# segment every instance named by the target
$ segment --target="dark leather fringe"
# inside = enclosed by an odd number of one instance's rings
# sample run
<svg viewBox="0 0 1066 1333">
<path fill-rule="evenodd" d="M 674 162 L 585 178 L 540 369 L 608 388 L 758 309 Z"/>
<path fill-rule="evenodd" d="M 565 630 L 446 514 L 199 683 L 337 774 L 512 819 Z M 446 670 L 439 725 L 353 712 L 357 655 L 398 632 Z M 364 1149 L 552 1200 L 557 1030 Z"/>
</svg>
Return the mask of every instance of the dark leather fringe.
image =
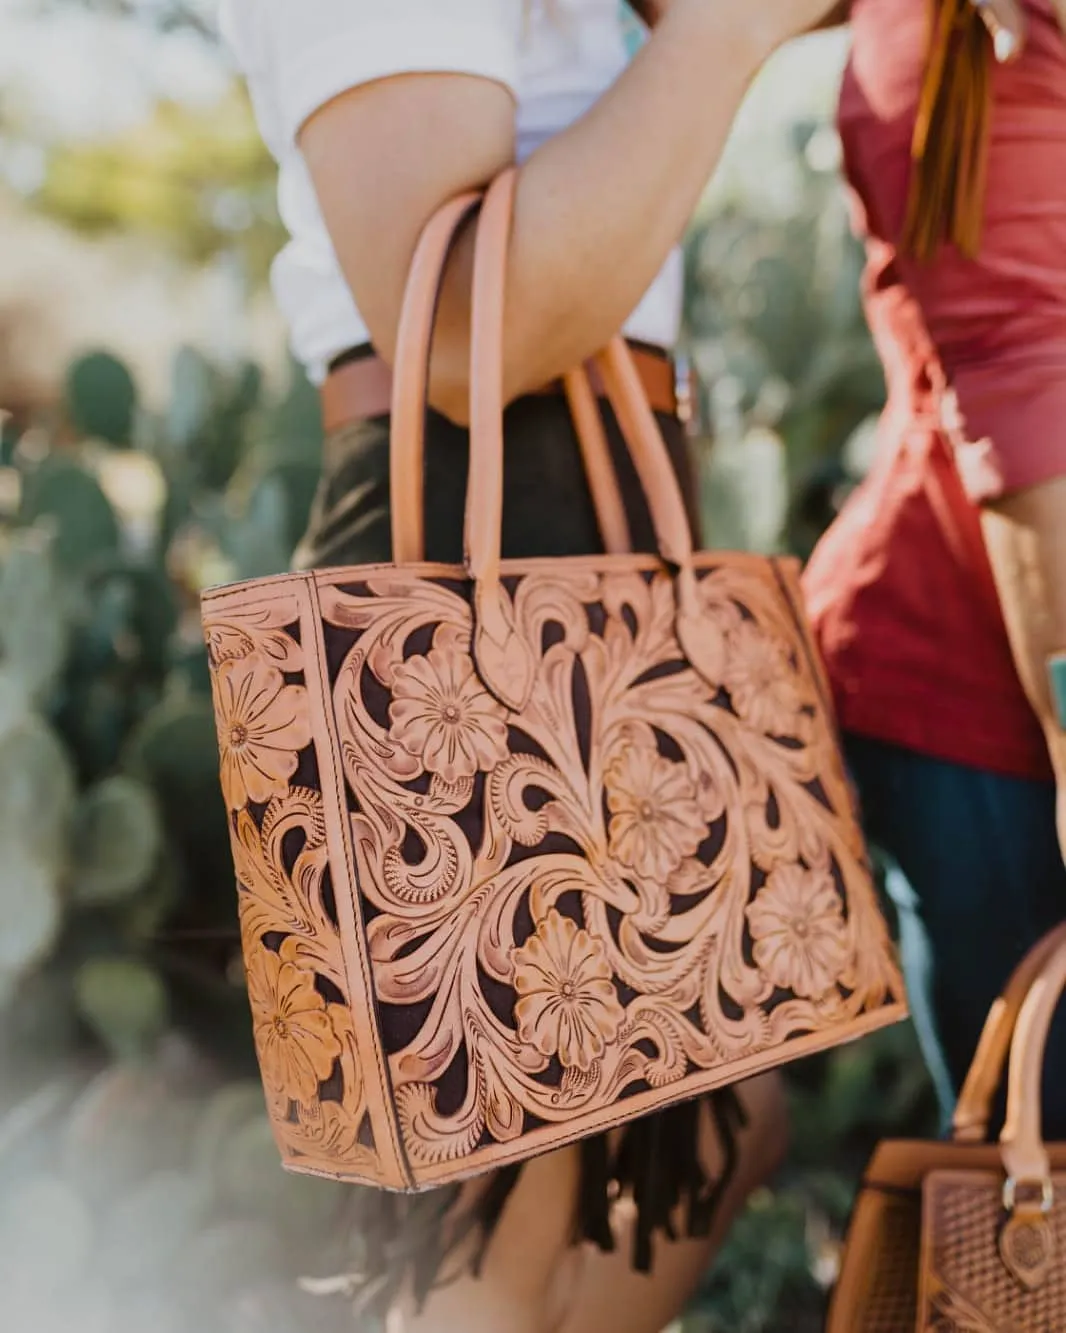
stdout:
<svg viewBox="0 0 1066 1333">
<path fill-rule="evenodd" d="M 622 1129 L 614 1151 L 606 1133 L 582 1141 L 580 1185 L 573 1242 L 587 1241 L 608 1254 L 617 1248 L 610 1223 L 611 1204 L 619 1197 L 632 1197 L 637 1213 L 631 1261 L 637 1272 L 652 1270 L 654 1236 L 700 1238 L 709 1235 L 724 1195 L 735 1174 L 739 1156 L 739 1136 L 748 1121 L 742 1104 L 734 1089 L 724 1089 L 706 1099 L 721 1149 L 722 1167 L 718 1176 L 709 1176 L 700 1156 L 701 1101 L 686 1102 L 636 1121 Z M 355 1188 L 349 1228 L 360 1262 L 351 1283 L 359 1313 L 382 1320 L 401 1291 L 409 1285 L 420 1308 L 435 1287 L 459 1275 L 442 1271 L 450 1257 L 473 1241 L 474 1249 L 466 1271 L 480 1272 L 489 1244 L 525 1164 L 505 1166 L 494 1175 L 474 1208 L 458 1214 L 460 1186 L 451 1186 L 411 1197 Z"/>
<path fill-rule="evenodd" d="M 652 1240 L 658 1232 L 670 1240 L 708 1236 L 724 1194 L 734 1176 L 739 1155 L 738 1135 L 746 1123 L 746 1115 L 735 1090 L 725 1089 L 708 1100 L 723 1156 L 722 1172 L 715 1178 L 709 1177 L 699 1154 L 700 1102 L 685 1103 L 634 1123 L 624 1131 L 612 1177 L 621 1194 L 630 1194 L 637 1206 L 637 1222 L 634 1235 L 633 1266 L 639 1273 L 652 1270 Z M 675 1212 L 682 1210 L 681 1233 L 675 1227 Z"/>
</svg>

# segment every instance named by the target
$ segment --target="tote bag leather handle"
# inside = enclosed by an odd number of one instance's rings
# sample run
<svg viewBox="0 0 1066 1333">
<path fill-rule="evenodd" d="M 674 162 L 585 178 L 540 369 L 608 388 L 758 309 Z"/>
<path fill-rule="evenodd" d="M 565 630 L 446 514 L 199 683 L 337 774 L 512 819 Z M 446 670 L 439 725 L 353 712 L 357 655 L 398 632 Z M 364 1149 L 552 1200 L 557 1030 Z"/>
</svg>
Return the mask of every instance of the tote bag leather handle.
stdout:
<svg viewBox="0 0 1066 1333">
<path fill-rule="evenodd" d="M 504 496 L 504 386 L 501 351 L 504 342 L 505 276 L 518 172 L 510 168 L 492 181 L 478 220 L 474 265 L 470 351 L 470 479 L 466 496 L 464 546 L 469 576 L 481 581 L 498 579 Z M 639 453 L 654 453 L 653 464 L 637 470 L 646 494 L 662 557 L 687 542 L 692 557 L 692 535 L 672 464 L 624 341 L 615 339 L 609 351 L 610 364 L 624 367 L 651 424 L 649 441 L 636 441 L 621 414 L 618 394 L 600 358 L 601 375 L 635 462 Z M 577 368 L 564 381 L 593 497 L 602 497 L 596 508 L 606 549 L 619 552 L 629 550 L 629 534 L 600 414 L 585 372 Z M 662 508 L 662 499 L 673 486 L 674 507 Z M 656 489 L 649 491 L 648 479 L 656 474 Z"/>
<path fill-rule="evenodd" d="M 511 168 L 492 182 L 480 212 L 474 262 L 471 351 L 471 450 L 464 533 L 466 567 L 475 584 L 475 658 L 483 684 L 507 707 L 520 712 L 532 686 L 534 663 L 529 649 L 516 632 L 511 604 L 500 584 L 500 555 L 503 503 L 503 405 L 502 346 L 505 302 L 504 279 L 517 173 Z M 677 634 L 691 664 L 713 682 L 714 669 L 706 654 L 714 654 L 700 610 L 693 560 L 692 534 L 676 473 L 625 342 L 616 337 L 595 360 L 638 474 L 653 523 L 660 556 L 675 571 L 678 603 Z"/>
<path fill-rule="evenodd" d="M 993 1005 L 984 1026 L 974 1058 L 959 1097 L 952 1124 L 952 1137 L 959 1142 L 984 1142 L 987 1137 L 992 1103 L 1004 1072 L 1019 1016 L 1030 990 L 1058 949 L 1066 947 L 1066 923 L 1052 931 L 1033 947 L 1018 965 L 1000 996 Z"/>
<path fill-rule="evenodd" d="M 397 563 L 415 563 L 424 560 L 424 442 L 427 389 L 433 328 L 445 263 L 459 230 L 483 197 L 480 192 L 468 192 L 447 203 L 432 217 L 419 238 L 409 272 L 398 324 L 390 422 L 390 502 L 393 560 Z"/>
<path fill-rule="evenodd" d="M 1001 1152 L 1008 1178 L 1005 1202 L 1012 1209 L 1016 1187 L 1022 1185 L 1040 1187 L 1040 1201 L 1045 1210 L 1051 1206 L 1050 1163 L 1042 1132 L 1041 1091 L 1043 1070 L 1050 1027 L 1066 986 L 1066 944 L 1060 940 L 1029 990 L 1019 1014 L 1011 1049 L 1006 1121 L 1000 1137 Z"/>
<path fill-rule="evenodd" d="M 390 504 L 393 559 L 398 563 L 416 563 L 425 559 L 424 520 L 424 444 L 428 377 L 434 322 L 447 258 L 464 223 L 482 201 L 482 191 L 464 193 L 441 208 L 428 222 L 419 239 L 409 272 L 398 326 L 390 421 Z M 601 536 L 608 553 L 623 553 L 631 550 L 628 521 L 597 401 L 583 373 L 577 372 L 564 376 L 564 387 L 574 423 Z"/>
<path fill-rule="evenodd" d="M 563 379 L 565 393 L 581 451 L 585 471 L 605 550 L 612 554 L 630 553 L 632 548 L 628 518 L 612 458 L 599 402 L 587 377 L 581 370 L 568 372 Z"/>
</svg>

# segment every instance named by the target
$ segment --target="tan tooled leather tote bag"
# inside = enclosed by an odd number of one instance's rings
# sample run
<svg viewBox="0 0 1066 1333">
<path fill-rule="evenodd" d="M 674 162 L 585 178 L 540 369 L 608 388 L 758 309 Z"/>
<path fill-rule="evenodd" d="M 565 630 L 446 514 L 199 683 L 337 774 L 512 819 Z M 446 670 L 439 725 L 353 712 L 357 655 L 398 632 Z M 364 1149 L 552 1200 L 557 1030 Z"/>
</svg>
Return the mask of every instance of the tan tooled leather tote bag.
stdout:
<svg viewBox="0 0 1066 1333">
<path fill-rule="evenodd" d="M 658 556 L 630 555 L 601 423 L 584 369 L 566 380 L 609 555 L 501 562 L 503 280 L 515 178 L 509 171 L 489 189 L 478 222 L 473 296 L 471 458 L 462 567 L 423 560 L 423 402 L 436 287 L 453 232 L 478 200 L 459 199 L 432 220 L 419 244 L 402 313 L 391 428 L 393 564 L 295 573 L 212 590 L 203 599 L 255 1038 L 274 1129 L 287 1167 L 404 1190 L 436 1186 L 541 1152 L 891 1023 L 904 1015 L 901 980 L 877 902 L 792 561 L 693 551 L 678 483 L 624 343 L 616 341 L 595 361 L 633 454 L 658 532 Z"/>
<path fill-rule="evenodd" d="M 878 1147 L 866 1171 L 848 1233 L 841 1273 L 831 1304 L 826 1333 L 1055 1333 L 1066 1328 L 1066 1145 L 1044 1145 L 1040 1129 L 1040 1079 L 1048 1028 L 1066 979 L 1066 927 L 1051 932 L 1022 962 L 990 1013 L 955 1114 L 951 1141 L 887 1141 Z M 999 1144 L 985 1143 L 993 1101 L 1010 1051 L 1007 1118 Z"/>
</svg>

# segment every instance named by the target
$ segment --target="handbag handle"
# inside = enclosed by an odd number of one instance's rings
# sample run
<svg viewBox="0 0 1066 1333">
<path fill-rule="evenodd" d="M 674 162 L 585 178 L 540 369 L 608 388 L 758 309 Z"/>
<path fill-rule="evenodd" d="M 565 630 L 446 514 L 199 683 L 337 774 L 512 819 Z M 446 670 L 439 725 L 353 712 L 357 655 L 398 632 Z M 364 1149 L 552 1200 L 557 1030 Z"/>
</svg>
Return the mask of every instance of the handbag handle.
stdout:
<svg viewBox="0 0 1066 1333">
<path fill-rule="evenodd" d="M 628 518 L 611 455 L 599 402 L 586 375 L 579 370 L 567 373 L 563 378 L 564 390 L 577 437 L 604 547 L 609 554 L 631 553 L 632 547 Z"/>
<path fill-rule="evenodd" d="M 461 227 L 482 199 L 481 192 L 467 192 L 445 204 L 428 222 L 418 240 L 406 284 L 397 331 L 390 420 L 390 514 L 393 560 L 398 563 L 415 563 L 424 559 L 424 452 L 425 408 L 433 328 L 446 259 Z"/>
<path fill-rule="evenodd" d="M 448 202 L 430 219 L 419 238 L 408 275 L 398 324 L 390 419 L 390 513 L 393 561 L 414 564 L 425 559 L 424 514 L 424 442 L 427 388 L 433 329 L 446 261 L 461 228 L 483 199 L 483 191 L 470 191 Z M 583 373 L 579 371 L 564 376 L 564 388 L 574 422 L 601 537 L 608 552 L 621 554 L 631 550 L 628 521 L 596 399 Z"/>
<path fill-rule="evenodd" d="M 958 1101 L 952 1122 L 952 1138 L 959 1142 L 984 1142 L 987 1137 L 993 1099 L 1001 1081 L 1020 1013 L 1028 994 L 1058 949 L 1066 947 L 1066 923 L 1053 930 L 1034 946 L 1017 966 L 1003 991 L 991 1008 Z"/>
<path fill-rule="evenodd" d="M 504 278 L 517 174 L 512 167 L 497 177 L 486 194 L 479 219 L 474 262 L 471 341 L 470 468 L 464 530 L 465 563 L 474 584 L 474 656 L 482 682 L 507 708 L 521 712 L 532 688 L 535 665 L 530 649 L 516 630 L 511 603 L 500 582 L 500 552 L 503 504 L 503 379 L 501 354 L 505 301 Z M 661 557 L 675 572 L 677 595 L 677 634 L 688 659 L 714 687 L 715 643 L 709 640 L 700 607 L 693 558 L 692 533 L 676 474 L 627 347 L 622 338 L 614 338 L 595 360 L 645 493 Z"/>
<path fill-rule="evenodd" d="M 1000 1139 L 1001 1154 L 1007 1175 L 1003 1201 L 1009 1212 L 1013 1210 L 1018 1185 L 1039 1186 L 1041 1209 L 1049 1210 L 1053 1199 L 1049 1157 L 1042 1136 L 1041 1090 L 1042 1075 L 1050 1027 L 1066 986 L 1066 944 L 1060 941 L 1032 984 L 1020 1010 L 1011 1049 L 1006 1120 Z"/>
</svg>

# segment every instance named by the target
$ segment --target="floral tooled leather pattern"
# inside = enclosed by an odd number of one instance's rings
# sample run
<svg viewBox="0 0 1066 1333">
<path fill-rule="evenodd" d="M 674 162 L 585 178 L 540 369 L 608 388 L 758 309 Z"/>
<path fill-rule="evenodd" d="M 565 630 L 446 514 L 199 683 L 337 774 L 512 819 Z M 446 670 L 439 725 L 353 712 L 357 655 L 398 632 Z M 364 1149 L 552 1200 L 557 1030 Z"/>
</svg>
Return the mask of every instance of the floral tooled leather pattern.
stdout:
<svg viewBox="0 0 1066 1333">
<path fill-rule="evenodd" d="M 245 657 L 222 661 L 211 676 L 219 746 L 223 793 L 230 811 L 239 811 L 250 802 L 261 803 L 285 794 L 298 765 L 298 754 L 312 741 L 304 686 L 286 684 L 282 673 L 256 651 Z"/>
<path fill-rule="evenodd" d="M 300 617 L 296 597 L 280 595 L 249 606 L 208 605 L 204 617 L 219 743 L 222 787 L 227 806 L 238 889 L 238 905 L 254 1037 L 275 1136 L 286 1159 L 314 1170 L 344 1170 L 373 1180 L 379 1172 L 368 1129 L 363 1073 L 358 1055 L 339 931 L 327 897 L 328 858 L 322 794 L 315 784 L 300 782 L 301 759 L 313 742 L 304 653 L 294 628 Z"/>
<path fill-rule="evenodd" d="M 295 939 L 289 936 L 276 952 L 255 941 L 251 942 L 247 975 L 255 1038 L 263 1076 L 269 1091 L 279 1098 L 295 1097 L 305 1105 L 317 1099 L 320 1085 L 329 1078 L 342 1049 L 323 998 L 315 988 L 315 973 L 302 962 Z"/>
<path fill-rule="evenodd" d="M 587 1071 L 604 1053 L 607 1044 L 615 1038 L 624 1020 L 605 949 L 584 930 L 554 909 L 543 915 L 534 934 L 514 954 L 515 1017 L 519 1039 L 549 1057 L 557 1055 L 564 1069 L 575 1067 Z"/>
<path fill-rule="evenodd" d="M 830 991 L 848 966 L 848 935 L 842 911 L 842 900 L 829 872 L 823 869 L 809 870 L 794 864 L 782 864 L 775 868 L 747 908 L 748 927 L 754 942 L 752 953 L 757 968 L 780 989 L 814 1000 Z"/>
<path fill-rule="evenodd" d="M 473 777 L 479 770 L 490 770 L 508 756 L 505 709 L 479 684 L 472 661 L 463 652 L 434 649 L 425 656 L 414 656 L 398 667 L 393 680 L 389 738 L 403 747 L 426 770 L 450 784 Z"/>
<path fill-rule="evenodd" d="M 677 643 L 675 586 L 665 572 L 589 560 L 532 564 L 508 583 L 515 631 L 536 671 L 522 711 L 508 711 L 476 671 L 470 648 L 478 643 L 469 586 L 456 571 L 380 568 L 317 576 L 323 636 L 380 1031 L 406 1157 L 415 1181 L 436 1182 L 522 1153 L 524 1135 L 565 1137 L 780 1063 L 784 1042 L 811 1050 L 901 1016 L 901 983 L 876 901 L 832 730 L 792 607 L 767 562 L 702 559 L 699 672 Z M 284 952 L 266 980 L 300 1016 L 292 1041 L 320 1032 L 321 1014 L 290 974 Z M 319 1073 L 311 1056 L 261 1038 L 260 1048 L 294 1085 Z M 269 720 L 285 712 L 274 693 Z"/>
</svg>

